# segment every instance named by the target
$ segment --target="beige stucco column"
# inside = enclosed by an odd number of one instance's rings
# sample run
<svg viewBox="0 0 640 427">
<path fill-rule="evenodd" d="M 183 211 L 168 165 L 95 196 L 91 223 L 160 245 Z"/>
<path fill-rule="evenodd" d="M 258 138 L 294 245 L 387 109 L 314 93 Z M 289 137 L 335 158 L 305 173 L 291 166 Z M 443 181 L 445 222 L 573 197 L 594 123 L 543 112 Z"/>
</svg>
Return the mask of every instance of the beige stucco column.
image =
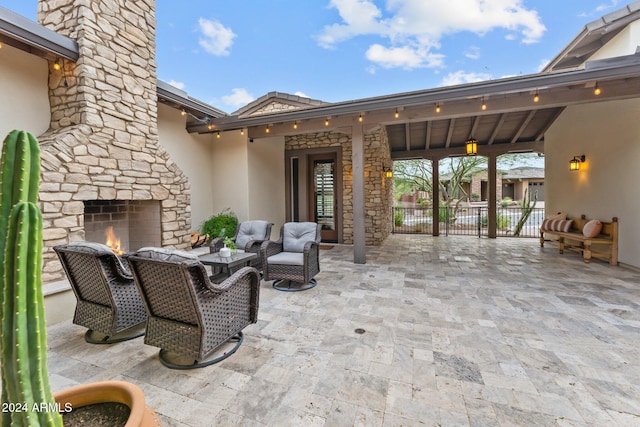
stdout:
<svg viewBox="0 0 640 427">
<path fill-rule="evenodd" d="M 429 159 L 432 163 L 432 208 L 433 206 L 432 214 L 433 218 L 432 223 L 433 224 L 432 231 L 433 236 L 439 236 L 440 232 L 439 227 L 439 212 L 440 204 L 439 197 L 440 199 L 439 190 L 439 159 Z"/>
<path fill-rule="evenodd" d="M 496 238 L 497 234 L 497 169 L 496 165 L 497 155 L 492 153 L 488 155 L 488 238 Z"/>
</svg>

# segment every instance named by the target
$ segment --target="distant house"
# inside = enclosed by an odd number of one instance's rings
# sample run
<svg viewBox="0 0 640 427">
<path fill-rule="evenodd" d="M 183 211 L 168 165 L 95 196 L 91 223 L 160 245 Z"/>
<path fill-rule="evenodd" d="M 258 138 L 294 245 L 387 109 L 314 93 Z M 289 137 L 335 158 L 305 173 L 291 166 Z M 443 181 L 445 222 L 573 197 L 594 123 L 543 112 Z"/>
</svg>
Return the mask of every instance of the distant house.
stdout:
<svg viewBox="0 0 640 427">
<path fill-rule="evenodd" d="M 544 201 L 544 177 L 545 173 L 544 168 L 528 167 L 520 167 L 506 171 L 502 176 L 502 198 L 509 197 L 514 200 L 523 200 L 525 191 L 528 190 L 528 194 L 532 194 L 537 191 L 537 201 Z"/>
</svg>

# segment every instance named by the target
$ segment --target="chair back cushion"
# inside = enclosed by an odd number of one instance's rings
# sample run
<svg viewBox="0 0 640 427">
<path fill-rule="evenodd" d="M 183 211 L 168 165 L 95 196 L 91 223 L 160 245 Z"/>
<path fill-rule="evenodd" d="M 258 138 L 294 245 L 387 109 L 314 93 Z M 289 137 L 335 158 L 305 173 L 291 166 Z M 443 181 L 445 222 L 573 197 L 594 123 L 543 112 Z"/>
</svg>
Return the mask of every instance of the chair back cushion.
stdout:
<svg viewBox="0 0 640 427">
<path fill-rule="evenodd" d="M 267 221 L 257 220 L 252 221 L 245 221 L 240 224 L 237 233 L 235 241 L 237 248 L 244 248 L 249 241 L 254 240 L 267 240 L 271 236 L 266 236 L 267 227 L 269 223 Z"/>
<path fill-rule="evenodd" d="M 173 261 L 178 262 L 188 260 L 197 260 L 198 258 L 195 254 L 180 250 L 168 248 L 150 247 L 143 247 L 136 252 L 136 255 L 145 258 L 167 261 Z"/>
<path fill-rule="evenodd" d="M 317 224 L 313 222 L 292 222 L 283 224 L 283 231 L 282 235 L 283 243 L 283 252 L 303 252 L 306 242 L 311 241 L 316 241 Z"/>
<path fill-rule="evenodd" d="M 110 247 L 106 245 L 101 243 L 93 242 L 80 241 L 78 242 L 73 242 L 69 243 L 68 247 L 80 252 L 83 252 L 89 254 L 95 254 L 105 252 L 113 254 L 114 258 L 123 272 L 129 274 L 129 269 L 127 265 L 123 263 L 121 259 L 117 256 Z"/>
</svg>

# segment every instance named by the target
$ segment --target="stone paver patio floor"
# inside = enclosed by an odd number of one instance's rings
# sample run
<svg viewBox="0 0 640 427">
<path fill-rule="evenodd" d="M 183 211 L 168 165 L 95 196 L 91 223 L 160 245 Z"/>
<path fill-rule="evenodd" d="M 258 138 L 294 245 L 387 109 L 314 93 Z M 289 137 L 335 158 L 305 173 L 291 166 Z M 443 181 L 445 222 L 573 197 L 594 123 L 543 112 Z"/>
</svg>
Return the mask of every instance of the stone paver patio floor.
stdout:
<svg viewBox="0 0 640 427">
<path fill-rule="evenodd" d="M 577 254 L 559 255 L 555 246 L 540 248 L 536 239 L 490 239 L 392 235 L 382 247 L 368 248 L 366 265 L 352 264 L 352 247 L 339 245 L 321 251 L 321 269 L 315 289 L 290 293 L 275 291 L 267 281 L 261 284 L 259 322 L 245 329 L 245 341 L 236 354 L 219 364 L 203 369 L 180 371 L 163 368 L 157 357 L 158 349 L 143 344 L 143 338 L 107 346 L 85 344 L 84 329 L 67 321 L 49 327 L 49 362 L 52 387 L 57 390 L 80 383 L 118 378 L 138 384 L 166 426 L 416 426 L 640 426 L 640 272 L 596 261 L 585 265 Z"/>
</svg>

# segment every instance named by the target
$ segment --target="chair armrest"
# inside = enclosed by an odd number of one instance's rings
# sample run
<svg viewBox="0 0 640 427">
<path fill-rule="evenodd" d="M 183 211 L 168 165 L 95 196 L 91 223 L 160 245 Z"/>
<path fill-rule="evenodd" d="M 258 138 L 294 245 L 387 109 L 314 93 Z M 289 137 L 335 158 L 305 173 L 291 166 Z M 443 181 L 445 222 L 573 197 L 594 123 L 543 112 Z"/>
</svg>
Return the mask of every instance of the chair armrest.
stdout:
<svg viewBox="0 0 640 427">
<path fill-rule="evenodd" d="M 212 239 L 209 245 L 209 247 L 210 253 L 214 253 L 219 252 L 220 249 L 224 246 L 224 242 L 222 238 L 215 238 L 213 239 Z"/>
<path fill-rule="evenodd" d="M 267 240 L 263 239 L 255 239 L 257 240 L 252 240 L 248 241 L 244 248 L 240 248 L 242 249 L 246 252 L 260 252 L 261 245 Z"/>
<path fill-rule="evenodd" d="M 211 298 L 211 302 L 222 294 L 229 292 L 241 292 L 249 286 L 250 298 L 249 306 L 251 315 L 249 316 L 254 324 L 257 320 L 259 301 L 260 273 L 253 267 L 243 267 L 219 284 L 210 283 L 210 287 L 211 293 L 200 294 L 198 298 L 203 298 L 202 302 L 206 304 L 208 298 Z"/>
</svg>

